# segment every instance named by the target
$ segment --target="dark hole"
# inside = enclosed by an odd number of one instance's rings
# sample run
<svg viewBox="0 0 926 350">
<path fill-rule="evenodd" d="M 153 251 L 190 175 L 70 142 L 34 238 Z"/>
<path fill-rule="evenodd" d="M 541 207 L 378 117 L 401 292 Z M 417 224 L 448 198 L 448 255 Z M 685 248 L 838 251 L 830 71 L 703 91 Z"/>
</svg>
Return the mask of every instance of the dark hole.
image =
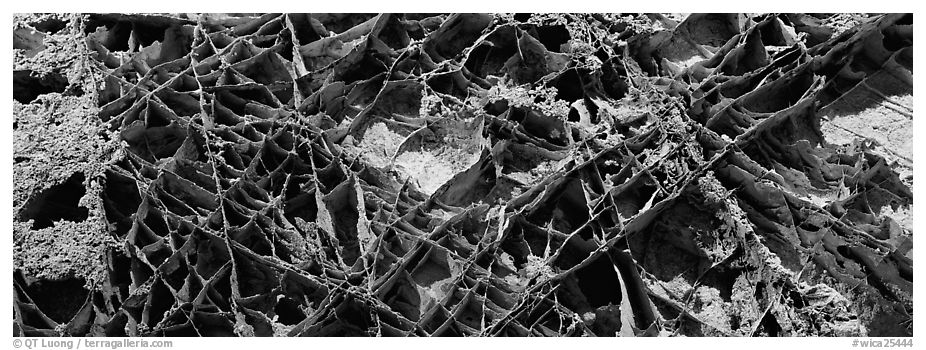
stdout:
<svg viewBox="0 0 926 350">
<path fill-rule="evenodd" d="M 289 14 L 290 22 L 294 28 L 297 40 L 300 45 L 308 44 L 322 38 L 312 27 L 310 18 L 308 14 Z"/>
<path fill-rule="evenodd" d="M 365 329 L 370 326 L 371 323 L 369 307 L 362 303 L 349 299 L 343 307 L 338 307 L 335 311 L 338 319 L 342 321 L 346 325 L 350 325 L 353 330 L 346 330 L 349 331 L 358 332 L 357 335 L 361 335 L 360 330 Z"/>
<path fill-rule="evenodd" d="M 626 71 L 622 64 L 618 61 L 616 62 L 612 60 L 602 67 L 602 73 L 601 82 L 606 94 L 613 99 L 620 99 L 625 96 L 629 89 L 627 82 L 625 81 Z"/>
<path fill-rule="evenodd" d="M 149 25 L 141 22 L 132 22 L 133 29 L 136 39 L 141 45 L 146 47 L 151 45 L 151 44 L 156 41 L 164 43 L 165 31 L 168 27 L 164 26 Z"/>
<path fill-rule="evenodd" d="M 64 92 L 68 84 L 67 78 L 60 74 L 52 72 L 46 74 L 42 76 L 38 76 L 31 70 L 13 71 L 13 98 L 21 103 L 26 104 L 33 102 L 38 96 L 54 92 L 60 93 Z"/>
<path fill-rule="evenodd" d="M 901 25 L 912 25 L 913 23 L 913 14 L 909 13 L 905 15 L 894 24 Z"/>
<path fill-rule="evenodd" d="M 480 77 L 485 77 L 490 74 L 496 74 L 502 63 L 509 58 L 516 52 L 510 47 L 499 46 L 482 44 L 475 47 L 471 52 L 464 64 L 467 69 L 474 74 Z"/>
<path fill-rule="evenodd" d="M 175 119 L 170 113 L 165 111 L 158 106 L 153 103 L 149 102 L 148 106 L 146 110 L 146 116 L 145 120 L 147 128 L 162 127 L 169 126 L 171 122 Z"/>
<path fill-rule="evenodd" d="M 296 181 L 291 181 L 287 187 L 285 192 L 284 211 L 284 216 L 295 224 L 295 217 L 301 218 L 307 222 L 315 221 L 317 216 L 317 206 L 314 200 L 314 191 L 310 192 L 306 192 Z"/>
<path fill-rule="evenodd" d="M 279 316 L 278 321 L 285 325 L 294 325 L 306 318 L 305 314 L 301 310 L 298 303 L 295 300 L 285 297 L 280 299 L 274 309 L 274 312 Z"/>
<path fill-rule="evenodd" d="M 529 20 L 532 15 L 531 13 L 516 13 L 513 17 L 516 21 L 525 22 Z"/>
<path fill-rule="evenodd" d="M 55 18 L 48 18 L 41 21 L 31 23 L 32 27 L 39 31 L 50 34 L 54 34 L 63 29 L 67 27 L 67 22 L 63 20 Z"/>
<path fill-rule="evenodd" d="M 72 85 L 64 91 L 64 95 L 78 97 L 83 96 L 85 92 L 84 91 L 82 87 L 78 85 Z"/>
<path fill-rule="evenodd" d="M 567 116 L 567 120 L 572 122 L 576 122 L 580 121 L 580 116 L 578 112 L 575 108 L 570 108 L 570 110 Z"/>
<path fill-rule="evenodd" d="M 117 308 L 120 301 L 128 297 L 129 292 L 129 288 L 132 283 L 130 272 L 131 260 L 119 249 L 107 249 L 107 263 L 113 267 L 108 270 L 108 276 L 110 280 L 110 284 L 118 289 L 119 298 L 116 298 Z"/>
<path fill-rule="evenodd" d="M 558 25 L 554 26 L 542 26 L 537 28 L 539 38 L 538 39 L 545 47 L 548 51 L 555 52 L 560 52 L 560 46 L 568 41 L 570 36 L 568 31 L 564 25 Z"/>
<path fill-rule="evenodd" d="M 122 236 L 127 233 L 133 223 L 132 215 L 136 212 L 141 203 L 141 199 L 138 192 L 137 186 L 133 179 L 108 170 L 106 174 L 106 181 L 103 193 L 104 212 L 109 223 L 114 225 L 117 235 Z"/>
<path fill-rule="evenodd" d="M 509 106 L 507 100 L 502 99 L 497 101 L 486 104 L 483 108 L 485 112 L 495 116 L 499 116 L 503 113 L 508 110 Z"/>
<path fill-rule="evenodd" d="M 620 283 L 614 266 L 606 255 L 602 255 L 591 264 L 578 270 L 575 275 L 578 279 L 578 285 L 592 307 L 595 308 L 606 305 L 621 305 Z"/>
<path fill-rule="evenodd" d="M 511 109 L 508 115 L 508 119 L 515 122 L 523 122 L 527 116 L 527 112 L 520 108 L 514 108 L 512 109 Z"/>
<path fill-rule="evenodd" d="M 167 312 L 174 303 L 174 297 L 163 281 L 156 281 L 149 292 L 151 293 L 150 298 L 151 302 L 145 310 L 148 314 L 148 326 L 152 327 L 162 320 Z"/>
<path fill-rule="evenodd" d="M 837 252 L 841 255 L 845 257 L 852 258 L 854 255 L 849 247 L 845 245 L 841 245 L 837 247 Z"/>
<path fill-rule="evenodd" d="M 286 38 L 281 38 L 284 42 L 284 44 L 277 52 L 280 56 L 284 58 L 286 61 L 291 62 L 294 60 L 293 53 L 294 46 L 291 40 L 287 40 Z"/>
<path fill-rule="evenodd" d="M 352 206 L 356 203 L 345 203 L 343 207 L 333 211 L 335 235 L 341 244 L 343 258 L 346 263 L 352 265 L 359 258 L 360 248 L 357 236 L 357 230 L 356 226 L 359 216 L 359 212 Z M 349 200 L 344 201 L 349 202 Z"/>
<path fill-rule="evenodd" d="M 595 51 L 595 55 L 600 61 L 604 62 L 609 60 L 610 58 L 610 53 L 606 51 L 604 47 L 602 47 Z"/>
<path fill-rule="evenodd" d="M 555 98 L 569 102 L 573 102 L 581 98 L 585 95 L 582 81 L 576 69 L 569 69 L 561 74 L 554 80 L 553 84 L 557 89 L 557 94 Z"/>
<path fill-rule="evenodd" d="M 719 266 L 705 273 L 703 279 L 705 284 L 711 285 L 718 290 L 720 297 L 725 301 L 731 301 L 734 285 L 738 276 L 742 273 L 742 271 L 734 268 L 726 268 L 722 266 Z M 733 254 L 742 254 L 741 248 L 737 248 Z M 765 296 L 759 294 L 759 288 L 757 288 L 756 293 L 757 298 Z"/>
<path fill-rule="evenodd" d="M 762 23 L 759 28 L 763 44 L 767 45 L 771 45 L 782 46 L 786 45 L 785 39 L 781 33 L 781 28 L 773 21 Z"/>
<path fill-rule="evenodd" d="M 231 286 L 230 281 L 229 274 L 224 274 L 214 286 L 210 294 L 210 298 L 217 307 L 222 310 L 226 310 L 230 309 L 229 301 L 231 297 Z"/>
<path fill-rule="evenodd" d="M 87 219 L 89 213 L 88 208 L 78 207 L 79 199 L 85 195 L 86 190 L 83 184 L 85 177 L 83 173 L 77 171 L 65 182 L 51 187 L 38 194 L 27 203 L 20 214 L 20 220 L 24 222 L 34 218 L 32 229 L 36 230 L 52 226 L 54 221 L 65 220 L 76 222 L 80 222 Z"/>
<path fill-rule="evenodd" d="M 754 294 L 754 298 L 758 299 L 762 299 L 765 298 L 765 282 L 764 282 L 759 281 L 756 285 Z"/>
<path fill-rule="evenodd" d="M 792 301 L 793 302 L 795 307 L 799 309 L 804 307 L 805 305 L 802 295 L 796 291 L 789 291 L 789 296 Z"/>
<path fill-rule="evenodd" d="M 83 279 L 75 278 L 70 278 L 61 281 L 45 280 L 38 280 L 23 286 L 26 292 L 40 310 L 53 320 L 59 323 L 66 323 L 74 316 L 83 305 L 87 298 L 89 291 L 84 288 L 85 282 Z"/>
</svg>

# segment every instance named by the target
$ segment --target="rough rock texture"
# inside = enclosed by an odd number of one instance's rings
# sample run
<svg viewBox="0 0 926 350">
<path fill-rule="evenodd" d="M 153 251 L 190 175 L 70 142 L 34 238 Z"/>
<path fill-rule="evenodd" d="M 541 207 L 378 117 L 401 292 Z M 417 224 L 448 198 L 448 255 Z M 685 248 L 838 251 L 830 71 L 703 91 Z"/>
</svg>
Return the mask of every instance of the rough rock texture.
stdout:
<svg viewBox="0 0 926 350">
<path fill-rule="evenodd" d="M 14 31 L 14 335 L 197 336 L 905 336 L 912 335 L 912 14 L 697 14 L 268 14 L 78 15 L 16 15 Z"/>
</svg>

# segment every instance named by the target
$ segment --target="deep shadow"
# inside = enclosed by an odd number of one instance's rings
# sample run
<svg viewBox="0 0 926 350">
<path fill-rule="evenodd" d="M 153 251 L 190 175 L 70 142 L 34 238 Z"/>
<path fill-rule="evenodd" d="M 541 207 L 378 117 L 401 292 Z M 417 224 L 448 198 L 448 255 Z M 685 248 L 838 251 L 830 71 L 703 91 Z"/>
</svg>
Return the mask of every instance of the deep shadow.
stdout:
<svg viewBox="0 0 926 350">
<path fill-rule="evenodd" d="M 86 189 L 83 184 L 85 180 L 84 173 L 76 172 L 65 182 L 51 187 L 41 192 L 26 203 L 20 213 L 20 221 L 24 222 L 34 218 L 32 229 L 36 230 L 52 226 L 55 221 L 64 220 L 78 222 L 86 220 L 89 214 L 89 209 L 78 206 L 80 198 L 85 195 Z"/>
</svg>

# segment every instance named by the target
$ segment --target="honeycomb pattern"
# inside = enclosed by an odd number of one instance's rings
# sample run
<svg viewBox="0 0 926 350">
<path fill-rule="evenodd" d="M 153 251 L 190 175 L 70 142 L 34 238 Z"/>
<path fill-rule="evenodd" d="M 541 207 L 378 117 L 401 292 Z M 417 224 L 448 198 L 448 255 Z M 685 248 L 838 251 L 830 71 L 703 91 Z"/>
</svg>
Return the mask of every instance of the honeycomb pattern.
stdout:
<svg viewBox="0 0 926 350">
<path fill-rule="evenodd" d="M 908 208 L 912 203 L 911 187 L 871 145 L 833 146 L 820 134 L 821 119 L 855 108 L 866 98 L 879 101 L 912 90 L 912 15 L 884 15 L 832 37 L 804 15 L 691 15 L 672 29 L 653 31 L 639 26 L 660 16 L 552 15 L 271 14 L 248 16 L 200 15 L 88 15 L 83 24 L 90 66 L 102 78 L 94 88 L 100 122 L 122 142 L 123 156 L 106 168 L 102 201 L 109 232 L 121 245 L 103 256 L 108 277 L 60 321 L 52 320 L 15 281 L 17 326 L 27 335 L 186 336 L 397 336 L 912 335 L 912 231 L 883 216 L 881 207 Z"/>
</svg>

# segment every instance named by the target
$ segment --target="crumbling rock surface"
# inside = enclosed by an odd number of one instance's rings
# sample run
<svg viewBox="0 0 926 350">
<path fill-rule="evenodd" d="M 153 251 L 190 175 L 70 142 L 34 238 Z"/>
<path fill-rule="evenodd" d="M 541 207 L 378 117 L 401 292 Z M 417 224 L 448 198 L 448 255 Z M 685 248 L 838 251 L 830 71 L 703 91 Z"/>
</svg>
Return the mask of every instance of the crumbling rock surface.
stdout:
<svg viewBox="0 0 926 350">
<path fill-rule="evenodd" d="M 17 15 L 14 30 L 14 335 L 195 336 L 912 336 L 912 15 L 702 14 L 234 14 L 112 14 L 68 15 Z"/>
</svg>

